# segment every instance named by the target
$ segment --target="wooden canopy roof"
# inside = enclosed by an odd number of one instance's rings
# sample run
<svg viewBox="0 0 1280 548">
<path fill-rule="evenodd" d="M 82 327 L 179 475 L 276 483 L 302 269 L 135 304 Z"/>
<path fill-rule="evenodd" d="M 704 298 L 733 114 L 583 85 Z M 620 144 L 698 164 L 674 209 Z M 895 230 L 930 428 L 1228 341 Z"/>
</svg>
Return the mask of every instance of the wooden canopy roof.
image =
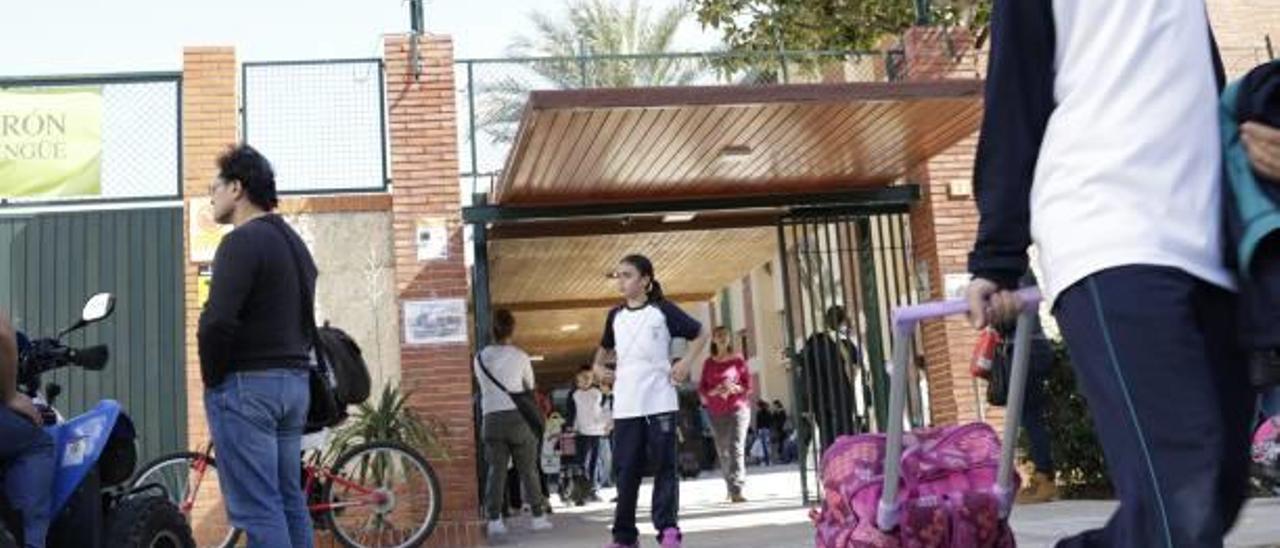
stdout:
<svg viewBox="0 0 1280 548">
<path fill-rule="evenodd" d="M 922 82 L 563 90 L 532 92 L 504 170 L 486 206 L 471 209 L 469 222 L 486 224 L 489 233 L 490 285 L 493 306 L 514 310 L 518 324 L 516 342 L 545 361 L 536 365 L 539 375 L 561 380 L 590 360 L 600 336 L 606 311 L 619 300 L 607 274 L 626 253 L 644 253 L 654 260 L 660 280 L 673 300 L 685 304 L 702 302 L 777 254 L 775 223 L 788 207 L 744 207 L 776 197 L 792 197 L 792 202 L 820 206 L 837 192 L 890 190 L 910 170 L 977 131 L 982 111 L 980 80 Z M 693 222 L 664 223 L 662 212 L 695 213 Z M 738 204 L 713 211 L 699 208 L 715 201 Z M 625 214 L 632 207 L 644 214 Z"/>
<path fill-rule="evenodd" d="M 977 130 L 981 112 L 981 82 L 974 80 L 915 83 L 873 83 L 564 90 L 531 92 L 512 151 L 490 202 L 505 205 L 571 204 L 759 194 L 816 192 L 891 184 L 912 168 Z"/>
</svg>

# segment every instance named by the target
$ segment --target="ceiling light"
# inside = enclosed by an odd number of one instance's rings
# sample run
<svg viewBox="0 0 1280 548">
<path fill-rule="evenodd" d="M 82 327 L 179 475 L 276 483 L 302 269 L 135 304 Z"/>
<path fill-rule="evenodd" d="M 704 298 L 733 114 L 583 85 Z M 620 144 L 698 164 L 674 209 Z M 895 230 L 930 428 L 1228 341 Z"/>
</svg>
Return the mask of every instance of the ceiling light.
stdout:
<svg viewBox="0 0 1280 548">
<path fill-rule="evenodd" d="M 748 159 L 754 151 L 750 146 L 738 144 L 740 145 L 728 145 L 722 148 L 719 154 L 720 161 L 742 161 Z"/>
<path fill-rule="evenodd" d="M 561 326 L 560 329 L 561 332 L 572 332 L 577 331 L 582 327 L 578 324 L 567 324 Z"/>
<path fill-rule="evenodd" d="M 690 212 L 685 213 L 674 213 L 665 215 L 662 219 L 662 223 L 680 223 L 692 221 L 696 217 L 696 213 Z"/>
<path fill-rule="evenodd" d="M 545 356 L 540 355 L 530 356 L 530 361 L 533 362 L 540 362 L 545 361 Z"/>
</svg>

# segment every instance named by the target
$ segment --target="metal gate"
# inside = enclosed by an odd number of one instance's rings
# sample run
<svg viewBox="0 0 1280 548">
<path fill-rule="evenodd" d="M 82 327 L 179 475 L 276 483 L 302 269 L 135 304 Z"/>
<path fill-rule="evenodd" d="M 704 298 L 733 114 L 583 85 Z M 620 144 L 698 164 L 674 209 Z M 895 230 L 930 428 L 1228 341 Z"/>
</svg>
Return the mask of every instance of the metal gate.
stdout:
<svg viewBox="0 0 1280 548">
<path fill-rule="evenodd" d="M 121 402 L 136 423 L 141 462 L 165 452 L 185 448 L 187 417 L 184 337 L 185 325 L 182 238 L 182 210 L 180 206 L 149 209 L 72 212 L 0 217 L 0 257 L 8 262 L 0 270 L 0 305 L 11 315 L 17 328 L 33 336 L 52 336 L 78 319 L 85 298 L 97 292 L 112 292 L 118 300 L 113 317 L 67 337 L 72 346 L 108 344 L 111 357 L 104 371 L 62 370 L 43 378 L 64 388 L 57 405 L 66 416 L 75 416 L 107 397 Z"/>
<path fill-rule="evenodd" d="M 808 504 L 811 492 L 820 497 L 819 465 L 821 453 L 839 436 L 881 430 L 886 423 L 889 384 L 886 370 L 892 341 L 889 319 L 891 308 L 916 302 L 915 267 L 911 252 L 909 217 L 904 213 L 870 215 L 823 211 L 799 212 L 783 219 L 778 226 L 778 239 L 783 258 L 783 278 L 786 309 L 786 341 L 790 362 L 804 501 Z M 926 406 L 920 384 L 921 372 L 913 366 L 909 405 L 911 423 L 921 425 Z"/>
</svg>

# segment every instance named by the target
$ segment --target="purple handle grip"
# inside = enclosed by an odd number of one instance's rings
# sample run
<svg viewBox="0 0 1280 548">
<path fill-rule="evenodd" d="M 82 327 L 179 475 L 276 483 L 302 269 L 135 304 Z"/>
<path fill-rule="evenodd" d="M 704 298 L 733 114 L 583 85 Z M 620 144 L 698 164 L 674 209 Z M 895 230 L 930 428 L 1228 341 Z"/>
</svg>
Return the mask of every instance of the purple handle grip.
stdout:
<svg viewBox="0 0 1280 548">
<path fill-rule="evenodd" d="M 969 308 L 966 300 L 962 299 L 939 301 L 910 306 L 896 308 L 892 314 L 894 330 L 900 332 L 911 329 L 920 321 L 967 313 Z M 1025 307 L 1037 306 L 1042 298 L 1039 288 L 1029 287 L 1017 291 L 1016 293 Z"/>
</svg>

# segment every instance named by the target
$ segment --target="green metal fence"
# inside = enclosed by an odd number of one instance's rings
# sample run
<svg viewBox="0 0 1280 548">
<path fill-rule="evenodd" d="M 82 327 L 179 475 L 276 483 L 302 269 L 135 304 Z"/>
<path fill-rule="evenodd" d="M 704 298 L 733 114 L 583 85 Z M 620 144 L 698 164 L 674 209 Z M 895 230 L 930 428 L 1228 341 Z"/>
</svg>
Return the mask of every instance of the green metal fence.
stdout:
<svg viewBox="0 0 1280 548">
<path fill-rule="evenodd" d="M 182 270 L 182 207 L 166 208 L 68 212 L 0 217 L 0 257 L 8 262 L 0 269 L 0 308 L 11 314 L 17 327 L 33 337 L 52 336 L 78 319 L 85 300 L 96 292 L 112 292 L 118 301 L 112 318 L 68 336 L 70 346 L 107 344 L 111 359 L 100 373 L 69 368 L 44 377 L 44 382 L 56 382 L 64 389 L 56 404 L 65 417 L 77 415 L 104 399 L 120 400 L 136 423 L 141 460 L 186 447 L 186 409 L 184 284 Z"/>
</svg>

